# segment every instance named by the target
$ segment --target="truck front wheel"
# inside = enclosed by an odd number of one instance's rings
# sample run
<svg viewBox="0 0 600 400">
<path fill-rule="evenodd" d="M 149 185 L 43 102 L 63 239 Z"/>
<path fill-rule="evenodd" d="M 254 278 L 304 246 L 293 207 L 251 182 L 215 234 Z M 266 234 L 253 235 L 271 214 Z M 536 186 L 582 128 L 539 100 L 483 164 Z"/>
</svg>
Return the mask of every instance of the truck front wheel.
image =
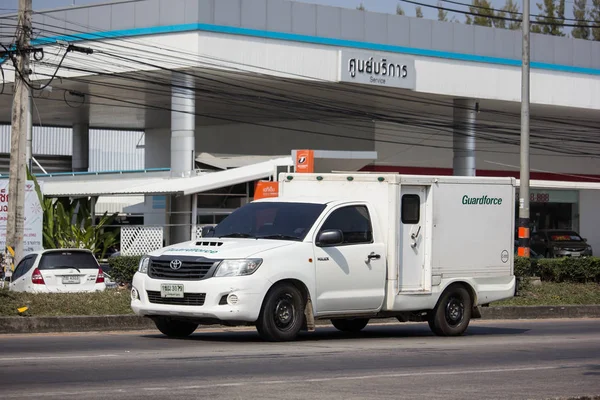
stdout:
<svg viewBox="0 0 600 400">
<path fill-rule="evenodd" d="M 369 319 L 365 318 L 358 318 L 356 319 L 332 319 L 331 321 L 333 326 L 337 329 L 341 331 L 348 332 L 359 332 L 368 325 Z"/>
<path fill-rule="evenodd" d="M 444 292 L 437 305 L 430 315 L 428 321 L 430 329 L 438 336 L 458 336 L 463 334 L 467 328 L 471 319 L 472 305 L 472 300 L 470 294 L 463 286 L 457 285 L 453 285 Z"/>
<path fill-rule="evenodd" d="M 174 320 L 167 318 L 162 317 L 154 319 L 154 323 L 160 332 L 169 337 L 173 337 L 180 338 L 186 337 L 190 335 L 197 329 L 198 325 L 190 322 Z"/>
<path fill-rule="evenodd" d="M 262 338 L 269 341 L 287 341 L 294 340 L 304 324 L 304 300 L 302 294 L 294 285 L 287 283 L 275 285 L 266 296 L 263 306 L 256 324 L 257 331 Z"/>
</svg>

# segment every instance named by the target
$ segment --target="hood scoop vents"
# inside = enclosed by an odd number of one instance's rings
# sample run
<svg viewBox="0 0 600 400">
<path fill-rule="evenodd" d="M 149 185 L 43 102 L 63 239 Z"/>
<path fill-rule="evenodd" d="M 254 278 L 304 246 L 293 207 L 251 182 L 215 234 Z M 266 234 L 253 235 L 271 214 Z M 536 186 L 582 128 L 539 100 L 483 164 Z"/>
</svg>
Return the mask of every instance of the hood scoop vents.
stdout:
<svg viewBox="0 0 600 400">
<path fill-rule="evenodd" d="M 210 241 L 198 241 L 194 244 L 196 244 L 196 246 L 218 247 L 224 244 L 222 243 L 224 242 Z"/>
</svg>

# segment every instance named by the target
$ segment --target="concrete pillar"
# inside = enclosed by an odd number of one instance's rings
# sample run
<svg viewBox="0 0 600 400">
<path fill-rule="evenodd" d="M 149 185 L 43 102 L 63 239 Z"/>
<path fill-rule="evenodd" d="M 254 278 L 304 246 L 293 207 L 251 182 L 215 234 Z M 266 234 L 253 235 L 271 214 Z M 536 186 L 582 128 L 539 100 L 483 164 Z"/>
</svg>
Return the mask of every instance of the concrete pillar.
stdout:
<svg viewBox="0 0 600 400">
<path fill-rule="evenodd" d="M 176 73 L 173 77 L 173 83 L 171 103 L 171 135 L 170 158 L 171 176 L 190 176 L 194 168 L 195 154 L 195 94 L 193 77 Z M 192 196 L 172 196 L 171 198 L 171 215 L 170 220 L 171 226 L 169 238 L 171 244 L 190 240 L 192 208 Z"/>
<path fill-rule="evenodd" d="M 194 168 L 195 148 L 195 95 L 193 77 L 186 75 L 176 74 L 173 79 L 173 83 L 171 103 L 171 172 L 172 176 L 182 176 L 189 175 Z"/>
<path fill-rule="evenodd" d="M 477 104 L 476 100 L 470 99 L 455 99 L 453 115 L 454 120 L 453 143 L 453 175 L 458 176 L 476 176 L 476 158 L 475 154 L 476 144 L 476 133 L 475 128 L 476 122 Z"/>
<path fill-rule="evenodd" d="M 78 123 L 73 124 L 72 133 L 73 134 L 72 141 L 72 170 L 75 172 L 87 172 L 89 169 L 89 127 L 88 123 L 76 122 Z"/>
</svg>

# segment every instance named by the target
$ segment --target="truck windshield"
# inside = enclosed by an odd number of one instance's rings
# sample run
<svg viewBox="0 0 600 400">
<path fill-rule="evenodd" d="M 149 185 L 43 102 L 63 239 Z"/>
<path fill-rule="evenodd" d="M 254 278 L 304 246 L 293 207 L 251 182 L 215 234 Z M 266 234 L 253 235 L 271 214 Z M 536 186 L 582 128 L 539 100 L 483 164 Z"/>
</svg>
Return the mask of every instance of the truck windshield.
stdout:
<svg viewBox="0 0 600 400">
<path fill-rule="evenodd" d="M 236 237 L 257 238 L 302 241 L 325 207 L 324 204 L 278 202 L 265 202 L 263 203 L 250 203 L 236 210 L 215 227 L 207 236 L 214 237 Z"/>
</svg>

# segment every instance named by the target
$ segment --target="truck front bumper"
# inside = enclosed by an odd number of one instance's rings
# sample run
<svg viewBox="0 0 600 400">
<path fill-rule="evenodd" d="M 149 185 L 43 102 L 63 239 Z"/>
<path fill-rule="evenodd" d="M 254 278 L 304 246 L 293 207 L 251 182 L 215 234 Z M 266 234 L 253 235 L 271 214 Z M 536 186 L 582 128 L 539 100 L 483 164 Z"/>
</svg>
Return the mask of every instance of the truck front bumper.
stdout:
<svg viewBox="0 0 600 400">
<path fill-rule="evenodd" d="M 253 276 L 231 277 L 214 277 L 199 281 L 163 280 L 151 279 L 146 274 L 136 273 L 133 278 L 131 307 L 136 315 L 150 317 L 154 316 L 177 317 L 210 323 L 221 321 L 225 323 L 241 322 L 252 323 L 258 319 L 263 299 L 270 286 L 270 282 Z M 161 284 L 176 284 L 183 285 L 184 298 L 169 298 L 161 297 Z"/>
</svg>

